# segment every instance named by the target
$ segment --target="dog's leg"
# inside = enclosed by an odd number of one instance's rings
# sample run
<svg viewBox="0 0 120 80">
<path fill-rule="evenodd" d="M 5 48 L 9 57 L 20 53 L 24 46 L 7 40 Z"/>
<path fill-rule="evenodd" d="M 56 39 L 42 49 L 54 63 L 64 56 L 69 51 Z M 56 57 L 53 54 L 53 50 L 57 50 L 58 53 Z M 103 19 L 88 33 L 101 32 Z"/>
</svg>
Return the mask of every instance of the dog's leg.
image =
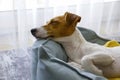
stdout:
<svg viewBox="0 0 120 80">
<path fill-rule="evenodd" d="M 103 75 L 102 69 L 101 71 L 98 67 L 95 66 L 98 65 L 103 66 L 107 66 L 113 63 L 114 61 L 114 59 L 110 56 L 106 54 L 91 54 L 93 55 L 88 55 L 84 56 L 81 60 L 81 65 L 84 70 L 98 75 Z"/>
<path fill-rule="evenodd" d="M 88 56 L 84 56 L 81 60 L 81 65 L 85 72 L 86 71 L 87 71 L 97 75 L 101 75 L 102 77 L 103 73 L 103 72 L 94 65 L 92 59 Z"/>
<path fill-rule="evenodd" d="M 92 60 L 95 65 L 99 66 L 103 66 L 103 67 L 111 65 L 115 60 L 113 57 L 107 54 L 94 54 L 90 57 L 92 57 Z"/>
</svg>

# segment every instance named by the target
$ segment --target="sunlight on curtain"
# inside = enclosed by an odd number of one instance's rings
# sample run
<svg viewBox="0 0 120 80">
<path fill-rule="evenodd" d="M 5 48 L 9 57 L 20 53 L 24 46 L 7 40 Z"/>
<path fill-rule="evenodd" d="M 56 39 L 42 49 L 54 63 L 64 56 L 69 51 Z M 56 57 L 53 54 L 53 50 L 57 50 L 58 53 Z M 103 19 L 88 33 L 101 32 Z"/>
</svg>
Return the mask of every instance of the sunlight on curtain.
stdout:
<svg viewBox="0 0 120 80">
<path fill-rule="evenodd" d="M 63 15 L 66 11 L 74 13 L 79 15 L 82 17 L 81 21 L 78 25 L 78 26 L 83 27 L 94 30 L 97 34 L 104 38 L 110 39 L 114 39 L 120 41 L 120 9 L 119 11 L 120 5 L 120 1 L 118 0 L 0 0 L 0 62 L 1 60 L 0 64 L 0 80 L 31 80 L 31 73 L 30 75 L 31 69 L 31 64 L 30 66 L 31 58 L 30 56 L 31 52 L 31 48 L 30 48 L 36 39 L 32 36 L 30 32 L 31 28 L 38 27 L 39 27 L 48 21 L 49 19 L 58 15 Z M 16 73 L 20 72 L 19 73 L 19 74 Z"/>
<path fill-rule="evenodd" d="M 33 20 L 34 18 L 32 10 L 30 10 L 26 9 L 26 4 L 25 0 L 11 0 L 8 6 L 7 3 L 8 5 L 7 1 L 10 1 L 8 0 L 0 0 L 2 3 L 3 1 L 3 5 L 1 5 L 2 7 L 0 10 L 0 50 L 5 50 L 9 49 L 22 48 L 24 49 L 30 47 L 35 39 L 32 36 L 30 32 L 30 30 L 34 25 Z M 3 6 L 7 6 L 9 8 L 7 8 Z M 2 4 L 1 2 L 0 4 Z M 5 3 L 6 1 L 6 4 Z"/>
<path fill-rule="evenodd" d="M 0 50 L 6 49 L 17 48 L 26 48 L 32 45 L 32 44 L 35 40 L 35 38 L 33 38 L 30 32 L 30 29 L 34 27 L 38 27 L 42 25 L 46 22 L 51 18 L 55 16 L 65 14 L 63 13 L 67 11 L 75 13 L 81 16 L 82 18 L 81 22 L 77 25 L 79 26 L 88 28 L 93 30 L 99 35 L 102 37 L 110 39 L 115 39 L 120 41 L 120 13 L 119 9 L 120 5 L 120 1 L 118 0 L 58 0 L 56 4 L 56 0 L 0 0 L 0 42 Z"/>
</svg>

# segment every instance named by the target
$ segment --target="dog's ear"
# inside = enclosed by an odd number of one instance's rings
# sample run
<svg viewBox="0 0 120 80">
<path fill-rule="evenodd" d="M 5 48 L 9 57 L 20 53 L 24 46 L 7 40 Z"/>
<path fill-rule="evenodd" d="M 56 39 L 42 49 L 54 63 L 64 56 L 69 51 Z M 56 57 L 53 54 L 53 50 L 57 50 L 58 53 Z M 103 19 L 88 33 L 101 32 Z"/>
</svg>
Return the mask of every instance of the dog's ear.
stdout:
<svg viewBox="0 0 120 80">
<path fill-rule="evenodd" d="M 70 25 L 72 25 L 74 23 L 80 22 L 81 18 L 81 17 L 77 15 L 72 13 L 66 12 L 64 15 L 66 22 Z"/>
</svg>

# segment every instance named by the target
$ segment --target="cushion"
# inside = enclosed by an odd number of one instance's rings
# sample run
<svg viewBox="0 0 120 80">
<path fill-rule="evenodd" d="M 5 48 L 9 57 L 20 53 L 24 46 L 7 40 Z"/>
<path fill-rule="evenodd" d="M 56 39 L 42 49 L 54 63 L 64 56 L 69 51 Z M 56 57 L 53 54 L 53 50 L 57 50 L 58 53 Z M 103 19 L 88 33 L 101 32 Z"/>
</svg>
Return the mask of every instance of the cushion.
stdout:
<svg viewBox="0 0 120 80">
<path fill-rule="evenodd" d="M 107 79 L 101 76 L 99 76 L 86 72 L 83 71 L 76 68 L 74 68 L 67 64 L 67 59 L 68 59 L 64 49 L 60 44 L 50 39 L 40 39 L 38 40 L 34 43 L 34 44 L 32 48 L 33 53 L 32 54 L 32 80 L 107 80 Z M 88 41 L 92 42 L 96 42 L 100 44 L 104 44 L 107 40 L 105 40 L 97 36 L 93 31 L 83 28 L 80 27 L 79 29 L 80 29 L 83 35 Z M 99 40 L 98 42 L 96 41 Z M 89 33 L 89 37 L 88 35 Z"/>
<path fill-rule="evenodd" d="M 106 47 L 111 47 L 120 46 L 120 43 L 115 40 L 111 40 L 107 42 L 103 45 Z"/>
<path fill-rule="evenodd" d="M 93 31 L 92 30 L 81 27 L 78 27 L 78 29 L 79 29 L 86 40 L 93 43 L 97 43 L 101 45 L 103 45 L 108 41 L 110 40 L 104 39 L 100 37 Z"/>
</svg>

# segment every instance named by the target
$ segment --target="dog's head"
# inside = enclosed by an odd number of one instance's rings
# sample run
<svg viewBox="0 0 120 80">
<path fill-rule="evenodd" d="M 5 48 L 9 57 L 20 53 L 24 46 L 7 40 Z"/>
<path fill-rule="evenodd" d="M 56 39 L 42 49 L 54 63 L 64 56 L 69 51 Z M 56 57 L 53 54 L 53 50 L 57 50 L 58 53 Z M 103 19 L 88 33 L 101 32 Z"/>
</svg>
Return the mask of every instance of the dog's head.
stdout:
<svg viewBox="0 0 120 80">
<path fill-rule="evenodd" d="M 71 35 L 74 31 L 77 23 L 80 22 L 81 18 L 81 17 L 77 15 L 72 13 L 66 12 L 64 15 L 60 16 L 58 16 L 52 19 L 47 23 L 45 24 L 47 25 L 40 26 L 42 27 L 32 29 L 31 32 L 33 35 L 34 36 L 37 38 L 45 38 L 49 37 L 56 38 L 63 37 Z"/>
</svg>

